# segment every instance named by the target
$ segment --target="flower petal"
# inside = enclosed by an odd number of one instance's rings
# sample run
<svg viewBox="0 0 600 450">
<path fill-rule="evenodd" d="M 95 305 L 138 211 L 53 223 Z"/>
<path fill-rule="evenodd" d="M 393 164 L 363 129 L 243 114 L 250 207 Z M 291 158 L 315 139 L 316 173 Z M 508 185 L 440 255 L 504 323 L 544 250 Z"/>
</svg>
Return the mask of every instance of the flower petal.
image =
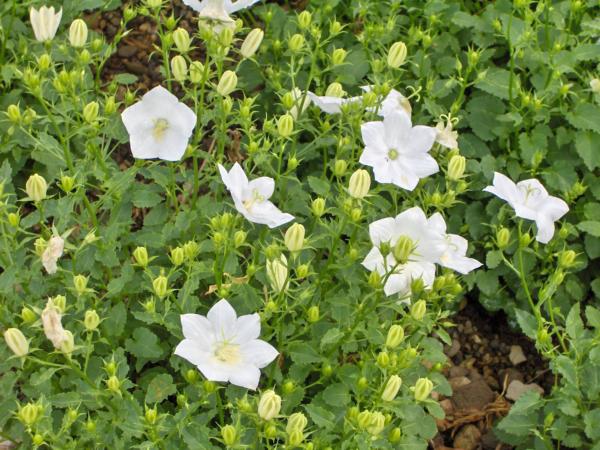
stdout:
<svg viewBox="0 0 600 450">
<path fill-rule="evenodd" d="M 214 342 L 215 338 L 211 322 L 204 316 L 197 314 L 183 314 L 180 319 L 181 321 L 183 335 L 187 339 L 192 339 L 201 343 L 208 348 Z"/>
<path fill-rule="evenodd" d="M 369 226 L 369 234 L 372 242 L 375 246 L 379 246 L 381 243 L 394 241 L 398 237 L 396 233 L 395 220 L 394 218 L 384 218 L 371 223 Z"/>
<path fill-rule="evenodd" d="M 212 326 L 214 335 L 216 340 L 228 340 L 235 332 L 235 328 L 237 321 L 237 316 L 235 311 L 228 301 L 223 299 L 218 302 L 208 311 L 207 318 L 210 322 Z"/>
<path fill-rule="evenodd" d="M 240 351 L 242 354 L 246 363 L 254 365 L 259 368 L 263 368 L 272 362 L 279 354 L 277 350 L 267 342 L 257 339 L 256 339 L 240 345 Z"/>
<path fill-rule="evenodd" d="M 236 343 L 241 345 L 245 343 L 256 339 L 259 337 L 261 328 L 260 317 L 257 313 L 249 315 L 244 315 L 237 318 L 235 329 L 235 336 L 233 340 Z"/>
<path fill-rule="evenodd" d="M 229 375 L 229 380 L 232 384 L 252 390 L 254 390 L 257 388 L 260 378 L 260 370 L 256 366 L 250 365 L 241 365 L 236 367 L 236 370 L 231 372 Z"/>
<path fill-rule="evenodd" d="M 174 354 L 183 358 L 195 365 L 203 364 L 211 358 L 207 350 L 200 345 L 198 341 L 193 340 L 189 339 L 183 339 L 178 345 L 175 350 Z"/>
<path fill-rule="evenodd" d="M 251 192 L 255 190 L 265 199 L 269 199 L 273 195 L 275 187 L 275 183 L 273 178 L 267 177 L 259 177 L 249 182 L 248 188 Z"/>
</svg>

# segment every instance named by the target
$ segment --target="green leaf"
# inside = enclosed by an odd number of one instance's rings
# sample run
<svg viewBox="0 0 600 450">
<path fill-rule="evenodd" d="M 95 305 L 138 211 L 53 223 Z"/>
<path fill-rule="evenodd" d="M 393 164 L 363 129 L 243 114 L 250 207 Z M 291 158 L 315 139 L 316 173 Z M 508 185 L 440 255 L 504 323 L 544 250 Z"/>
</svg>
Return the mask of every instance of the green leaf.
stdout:
<svg viewBox="0 0 600 450">
<path fill-rule="evenodd" d="M 581 221 L 577 226 L 580 230 L 585 232 L 595 237 L 600 237 L 600 221 Z"/>
<path fill-rule="evenodd" d="M 322 336 L 320 344 L 320 348 L 323 349 L 328 346 L 337 344 L 344 335 L 344 333 L 338 328 L 331 328 Z"/>
<path fill-rule="evenodd" d="M 600 133 L 600 107 L 591 103 L 582 103 L 577 105 L 574 110 L 566 115 L 567 120 L 575 127 L 584 130 L 591 130 Z"/>
<path fill-rule="evenodd" d="M 571 309 L 566 319 L 566 330 L 568 334 L 572 339 L 576 340 L 581 338 L 583 334 L 584 330 L 584 325 L 580 315 L 581 314 L 580 307 L 579 303 L 576 303 Z"/>
<path fill-rule="evenodd" d="M 133 339 L 126 339 L 126 349 L 131 353 L 138 358 L 153 359 L 157 359 L 163 354 L 163 350 L 159 344 L 159 340 L 157 336 L 147 328 L 137 328 L 133 334 Z"/>
<path fill-rule="evenodd" d="M 136 75 L 128 73 L 118 73 L 113 79 L 119 84 L 121 84 L 126 85 L 135 83 L 138 79 Z"/>
<path fill-rule="evenodd" d="M 600 328 L 600 310 L 590 305 L 589 304 L 586 308 L 585 312 L 588 323 L 595 328 Z"/>
<path fill-rule="evenodd" d="M 176 393 L 176 388 L 171 375 L 164 373 L 166 374 L 160 374 L 154 377 L 147 387 L 146 396 L 145 400 L 147 404 L 157 403 Z"/>
<path fill-rule="evenodd" d="M 335 407 L 339 407 L 347 405 L 351 399 L 350 394 L 348 388 L 344 385 L 340 383 L 336 383 L 329 386 L 323 391 L 323 398 L 325 402 L 331 406 Z"/>
<path fill-rule="evenodd" d="M 515 312 L 517 321 L 521 329 L 529 338 L 534 339 L 537 337 L 537 321 L 534 315 L 530 313 L 523 310 L 516 309 Z"/>
<path fill-rule="evenodd" d="M 335 415 L 331 412 L 321 407 L 311 403 L 311 404 L 303 406 L 312 420 L 317 426 L 323 428 L 327 429 L 331 429 L 334 427 Z"/>
<path fill-rule="evenodd" d="M 565 355 L 559 355 L 555 360 L 551 362 L 551 366 L 555 372 L 557 372 L 564 377 L 566 382 L 571 383 L 569 384 L 577 385 L 577 371 L 573 361 Z"/>
<path fill-rule="evenodd" d="M 127 318 L 127 311 L 123 303 L 118 303 L 110 309 L 110 313 L 106 315 L 106 317 L 101 323 L 101 330 L 105 336 L 113 336 L 118 337 L 123 333 L 125 325 Z"/>
<path fill-rule="evenodd" d="M 484 77 L 475 83 L 476 87 L 490 94 L 502 99 L 507 100 L 509 99 L 509 89 L 510 73 L 508 70 L 500 68 L 492 68 L 487 70 Z M 513 76 L 513 93 L 518 91 L 518 87 L 519 85 L 517 76 Z"/>
<path fill-rule="evenodd" d="M 597 408 L 587 412 L 584 416 L 585 432 L 588 437 L 593 440 L 600 440 L 600 408 Z"/>
<path fill-rule="evenodd" d="M 313 347 L 305 343 L 294 343 L 290 345 L 288 350 L 290 354 L 291 359 L 296 363 L 302 365 L 306 365 L 321 362 L 321 356 L 315 351 Z"/>
<path fill-rule="evenodd" d="M 308 183 L 311 189 L 317 194 L 321 196 L 326 196 L 329 192 L 330 188 L 330 184 L 325 180 L 320 179 L 313 176 L 308 176 Z"/>
<path fill-rule="evenodd" d="M 575 149 L 589 170 L 592 170 L 600 166 L 600 135 L 591 131 L 579 131 L 575 140 Z"/>
</svg>

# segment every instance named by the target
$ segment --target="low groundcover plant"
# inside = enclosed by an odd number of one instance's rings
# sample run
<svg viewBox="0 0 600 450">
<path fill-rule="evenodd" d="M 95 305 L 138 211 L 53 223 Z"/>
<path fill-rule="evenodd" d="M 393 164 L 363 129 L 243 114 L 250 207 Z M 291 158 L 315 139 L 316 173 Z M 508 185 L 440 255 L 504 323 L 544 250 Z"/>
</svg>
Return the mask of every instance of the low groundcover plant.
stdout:
<svg viewBox="0 0 600 450">
<path fill-rule="evenodd" d="M 467 300 L 505 311 L 512 325 L 533 341 L 555 376 L 551 393 L 526 392 L 494 427 L 498 439 L 520 448 L 598 448 L 600 411 L 600 311 L 594 296 L 600 289 L 592 261 L 600 256 L 600 229 L 597 146 L 600 141 L 598 6 L 588 2 L 491 2 L 486 6 L 449 0 L 344 2 L 316 0 L 302 10 L 258 0 L 33 2 L 11 0 L 0 5 L 0 137 L 0 332 L 0 442 L 20 448 L 81 448 L 426 449 L 446 414 L 438 400 L 452 395 L 444 346 L 451 346 L 452 317 Z M 150 31 L 152 38 L 141 71 L 123 49 L 135 41 L 136 27 Z M 115 58 L 123 58 L 122 72 L 111 71 Z M 110 16 L 110 34 L 96 19 Z"/>
</svg>

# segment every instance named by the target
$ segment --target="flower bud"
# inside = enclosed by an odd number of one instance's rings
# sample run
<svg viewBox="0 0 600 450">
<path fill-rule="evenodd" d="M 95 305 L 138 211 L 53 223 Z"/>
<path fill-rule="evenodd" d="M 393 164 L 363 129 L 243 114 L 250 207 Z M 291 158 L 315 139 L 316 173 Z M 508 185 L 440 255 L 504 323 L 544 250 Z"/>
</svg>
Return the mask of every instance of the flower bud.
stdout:
<svg viewBox="0 0 600 450">
<path fill-rule="evenodd" d="M 270 283 L 272 288 L 276 293 L 280 293 L 286 290 L 288 283 L 287 279 L 288 275 L 287 260 L 283 254 L 277 258 L 273 259 L 269 259 L 266 264 L 267 274 Z"/>
<path fill-rule="evenodd" d="M 96 424 L 93 420 L 89 419 L 86 421 L 85 428 L 88 433 L 95 433 L 96 429 Z"/>
<path fill-rule="evenodd" d="M 80 274 L 73 277 L 73 283 L 75 290 L 78 295 L 83 295 L 86 291 L 87 290 L 88 278 L 83 275 Z"/>
<path fill-rule="evenodd" d="M 385 427 L 385 416 L 380 412 L 372 412 L 371 415 L 371 422 L 367 428 L 367 432 L 372 435 L 375 436 L 379 435 Z"/>
<path fill-rule="evenodd" d="M 255 28 L 247 35 L 242 45 L 240 50 L 240 54 L 245 58 L 250 58 L 254 56 L 260 45 L 264 37 L 264 31 L 258 28 Z"/>
<path fill-rule="evenodd" d="M 291 447 L 296 447 L 300 445 L 302 443 L 304 439 L 304 435 L 302 431 L 298 430 L 293 430 L 292 432 L 288 433 L 287 444 Z"/>
<path fill-rule="evenodd" d="M 405 235 L 401 235 L 398 240 L 393 249 L 393 253 L 394 257 L 398 263 L 402 264 L 406 264 L 409 258 L 412 253 L 414 248 L 414 244 L 413 240 L 409 237 Z"/>
<path fill-rule="evenodd" d="M 30 324 L 34 322 L 37 318 L 37 317 L 34 311 L 27 307 L 23 307 L 21 311 L 21 318 L 24 324 Z"/>
<path fill-rule="evenodd" d="M 100 318 L 95 310 L 88 310 L 85 312 L 84 319 L 84 325 L 87 331 L 92 331 L 96 330 L 100 322 Z"/>
<path fill-rule="evenodd" d="M 223 443 L 227 446 L 230 447 L 235 445 L 237 441 L 237 432 L 236 428 L 232 425 L 229 424 L 224 426 L 221 429 L 221 435 L 223 439 Z"/>
<path fill-rule="evenodd" d="M 41 176 L 36 173 L 29 177 L 26 183 L 26 192 L 29 198 L 35 202 L 39 202 L 46 198 L 47 186 L 46 180 Z"/>
<path fill-rule="evenodd" d="M 466 163 L 466 159 L 460 155 L 454 155 L 450 160 L 448 166 L 448 171 L 447 175 L 449 180 L 453 181 L 457 181 L 463 177 L 465 170 Z"/>
<path fill-rule="evenodd" d="M 378 272 L 374 271 L 372 272 L 371 272 L 368 279 L 368 283 L 371 288 L 376 289 L 380 288 L 381 286 L 381 277 Z"/>
<path fill-rule="evenodd" d="M 133 256 L 136 262 L 140 267 L 145 268 L 148 266 L 149 259 L 148 257 L 148 253 L 146 247 L 137 247 L 133 252 Z"/>
<path fill-rule="evenodd" d="M 337 48 L 339 49 L 335 49 L 332 53 L 332 64 L 335 66 L 342 64 L 345 60 L 347 54 L 346 50 L 345 50 L 341 48 Z"/>
<path fill-rule="evenodd" d="M 61 175 L 60 185 L 61 189 L 66 193 L 68 193 L 72 191 L 75 185 L 75 180 L 72 176 L 63 175 L 62 177 Z"/>
<path fill-rule="evenodd" d="M 15 104 L 12 104 L 8 106 L 7 111 L 7 116 L 10 121 L 14 124 L 18 124 L 20 123 L 22 118 L 19 106 Z"/>
<path fill-rule="evenodd" d="M 19 226 L 20 221 L 20 217 L 18 213 L 10 212 L 7 216 L 9 224 L 13 227 L 16 228 Z"/>
<path fill-rule="evenodd" d="M 75 19 L 72 23 L 69 30 L 69 40 L 72 46 L 76 48 L 79 48 L 84 46 L 87 40 L 88 34 L 88 28 L 86 23 L 81 19 Z"/>
<path fill-rule="evenodd" d="M 297 412 L 290 415 L 287 422 L 286 429 L 286 433 L 290 434 L 294 431 L 298 431 L 303 432 L 308 422 L 306 417 L 302 412 Z"/>
<path fill-rule="evenodd" d="M 496 236 L 496 242 L 499 249 L 503 249 L 507 247 L 509 243 L 510 239 L 510 230 L 504 227 L 502 227 L 497 231 Z"/>
<path fill-rule="evenodd" d="M 269 423 L 265 425 L 264 432 L 266 438 L 267 436 L 267 439 L 275 439 L 277 436 L 277 428 L 274 424 L 270 423 Z"/>
<path fill-rule="evenodd" d="M 407 54 L 407 48 L 403 41 L 398 41 L 393 44 L 390 48 L 388 52 L 387 61 L 388 66 L 392 68 L 399 68 L 405 62 Z"/>
<path fill-rule="evenodd" d="M 200 250 L 198 243 L 194 241 L 188 241 L 183 247 L 186 258 L 190 261 L 194 260 L 195 258 L 198 254 Z"/>
<path fill-rule="evenodd" d="M 368 386 L 369 384 L 367 378 L 363 376 L 357 380 L 357 388 L 360 390 L 365 390 Z"/>
<path fill-rule="evenodd" d="M 294 127 L 294 121 L 293 117 L 289 114 L 283 114 L 278 120 L 277 124 L 277 128 L 278 132 L 281 137 L 285 138 L 289 137 L 293 133 Z"/>
<path fill-rule="evenodd" d="M 285 234 L 284 241 L 286 246 L 290 252 L 296 252 L 301 251 L 304 245 L 305 231 L 304 226 L 295 222 L 291 227 L 288 228 Z"/>
<path fill-rule="evenodd" d="M 185 59 L 182 55 L 175 55 L 171 60 L 171 68 L 173 75 L 174 79 L 180 83 L 185 81 L 187 77 L 188 69 L 187 63 Z"/>
<path fill-rule="evenodd" d="M 177 28 L 172 35 L 173 41 L 179 53 L 185 54 L 189 51 L 191 44 L 191 40 L 189 34 L 187 30 L 183 28 Z"/>
<path fill-rule="evenodd" d="M 107 386 L 107 388 L 111 391 L 116 393 L 120 393 L 121 382 L 120 381 L 116 375 L 111 375 L 106 382 Z"/>
<path fill-rule="evenodd" d="M 412 305 L 410 313 L 413 318 L 414 319 L 418 321 L 422 320 L 424 317 L 427 311 L 427 307 L 426 302 L 425 300 L 419 300 L 414 304 Z"/>
<path fill-rule="evenodd" d="M 389 329 L 387 334 L 386 341 L 386 347 L 392 349 L 397 347 L 401 344 L 404 339 L 404 330 L 402 326 L 398 324 L 393 324 Z"/>
<path fill-rule="evenodd" d="M 68 330 L 64 330 L 64 337 L 59 349 L 62 352 L 68 355 L 69 355 L 73 352 L 74 348 L 74 337 L 72 333 Z"/>
<path fill-rule="evenodd" d="M 362 169 L 358 169 L 351 175 L 349 183 L 349 187 L 348 191 L 351 197 L 358 199 L 364 198 L 368 193 L 370 189 L 371 179 L 369 174 L 367 170 Z"/>
<path fill-rule="evenodd" d="M 313 214 L 317 217 L 321 217 L 324 214 L 325 210 L 325 199 L 319 197 L 319 198 L 314 199 L 311 205 L 311 209 Z"/>
<path fill-rule="evenodd" d="M 359 413 L 357 419 L 357 423 L 359 428 L 365 430 L 370 426 L 372 419 L 372 413 L 368 410 L 364 410 Z"/>
<path fill-rule="evenodd" d="M 402 382 L 401 378 L 397 375 L 392 375 L 388 380 L 381 396 L 382 401 L 390 402 L 394 400 L 401 386 Z"/>
<path fill-rule="evenodd" d="M 395 443 L 399 442 L 402 436 L 401 429 L 398 427 L 396 427 L 390 431 L 389 436 L 388 438 L 391 443 Z"/>
<path fill-rule="evenodd" d="M 312 17 L 311 13 L 309 11 L 305 10 L 298 15 L 298 24 L 300 29 L 306 29 L 311 25 Z"/>
<path fill-rule="evenodd" d="M 573 250 L 568 250 L 561 252 L 561 253 L 559 257 L 559 266 L 564 267 L 562 268 L 567 268 L 571 267 L 574 263 L 577 255 L 576 254 Z"/>
<path fill-rule="evenodd" d="M 416 401 L 422 401 L 426 400 L 429 396 L 433 389 L 433 385 L 432 381 L 427 378 L 419 378 L 416 383 L 414 389 L 414 397 Z"/>
<path fill-rule="evenodd" d="M 52 64 L 52 59 L 50 55 L 46 53 L 43 53 L 38 59 L 38 68 L 39 68 L 41 72 L 45 72 L 49 69 Z"/>
<path fill-rule="evenodd" d="M 199 61 L 193 61 L 190 65 L 189 71 L 190 81 L 196 84 L 201 83 L 204 78 L 205 73 L 205 68 L 203 64 Z"/>
<path fill-rule="evenodd" d="M 244 230 L 239 230 L 234 233 L 234 244 L 235 248 L 237 248 L 243 245 L 246 241 L 247 234 Z"/>
<path fill-rule="evenodd" d="M 307 264 L 302 264 L 298 266 L 297 267 L 295 271 L 298 279 L 303 279 L 307 277 L 309 273 L 310 269 L 309 265 Z"/>
<path fill-rule="evenodd" d="M 325 94 L 326 96 L 339 98 L 343 97 L 345 93 L 341 84 L 337 82 L 332 82 L 327 88 Z"/>
<path fill-rule="evenodd" d="M 342 29 L 343 28 L 341 23 L 339 21 L 335 20 L 330 23 L 329 30 L 331 36 L 334 36 L 340 33 Z"/>
<path fill-rule="evenodd" d="M 348 165 L 346 160 L 345 160 L 340 159 L 335 161 L 334 166 L 334 175 L 338 177 L 342 177 L 346 172 L 347 168 L 347 164 Z"/>
<path fill-rule="evenodd" d="M 96 120 L 98 116 L 99 108 L 99 104 L 95 101 L 93 101 L 87 104 L 86 104 L 83 110 L 83 117 L 86 122 L 90 124 L 96 121 Z"/>
<path fill-rule="evenodd" d="M 145 419 L 150 425 L 155 424 L 158 417 L 158 412 L 156 407 L 152 408 L 148 408 L 146 405 L 145 418 Z"/>
<path fill-rule="evenodd" d="M 220 95 L 224 96 L 228 95 L 236 89 L 238 80 L 235 72 L 228 70 L 223 73 L 220 79 L 217 87 L 217 91 Z"/>
<path fill-rule="evenodd" d="M 309 323 L 314 323 L 320 320 L 320 311 L 318 306 L 314 305 L 309 308 L 307 312 L 307 319 Z"/>
<path fill-rule="evenodd" d="M 269 421 L 276 417 L 279 413 L 281 408 L 281 397 L 276 394 L 273 390 L 268 390 L 263 393 L 260 399 L 258 406 L 258 414 L 264 421 Z"/>
<path fill-rule="evenodd" d="M 28 403 L 18 409 L 17 416 L 18 420 L 24 424 L 25 426 L 30 427 L 36 423 L 40 418 L 43 412 L 43 408 L 40 404 Z"/>
<path fill-rule="evenodd" d="M 520 247 L 526 247 L 530 244 L 532 239 L 530 234 L 527 231 L 520 236 L 519 243 Z"/>
<path fill-rule="evenodd" d="M 185 259 L 185 255 L 184 251 L 182 247 L 176 247 L 172 249 L 171 248 L 170 257 L 170 258 L 174 266 L 178 266 L 182 265 Z"/>
<path fill-rule="evenodd" d="M 288 43 L 288 47 L 293 53 L 300 51 L 304 45 L 305 41 L 304 36 L 300 34 L 295 34 L 289 39 Z"/>
<path fill-rule="evenodd" d="M 598 94 L 600 94 L 600 79 L 595 78 L 591 80 L 589 84 L 591 89 L 593 93 Z"/>
<path fill-rule="evenodd" d="M 384 351 L 378 354 L 376 361 L 378 366 L 382 368 L 384 368 L 388 366 L 390 362 L 390 358 L 388 353 Z"/>
<path fill-rule="evenodd" d="M 22 357 L 27 355 L 29 351 L 29 344 L 27 340 L 23 334 L 19 329 L 15 328 L 8 328 L 4 333 L 4 338 L 8 346 L 15 355 L 19 357 Z"/>
<path fill-rule="evenodd" d="M 153 289 L 155 293 L 159 299 L 163 299 L 168 293 L 168 280 L 166 276 L 162 273 L 152 281 Z"/>
</svg>

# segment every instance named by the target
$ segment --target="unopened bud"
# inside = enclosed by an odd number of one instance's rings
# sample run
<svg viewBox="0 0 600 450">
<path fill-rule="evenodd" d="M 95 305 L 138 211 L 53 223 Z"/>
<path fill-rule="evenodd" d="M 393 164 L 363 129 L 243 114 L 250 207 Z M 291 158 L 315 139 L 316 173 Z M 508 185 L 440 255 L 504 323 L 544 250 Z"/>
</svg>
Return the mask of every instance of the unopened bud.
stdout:
<svg viewBox="0 0 600 450">
<path fill-rule="evenodd" d="M 416 383 L 414 389 L 414 397 L 416 401 L 423 401 L 427 399 L 431 393 L 433 389 L 433 382 L 427 378 L 419 378 Z"/>
<path fill-rule="evenodd" d="M 405 62 L 407 54 L 407 48 L 404 42 L 400 41 L 393 44 L 390 48 L 388 52 L 387 61 L 388 66 L 392 68 L 399 68 Z"/>
<path fill-rule="evenodd" d="M 19 106 L 15 104 L 12 104 L 8 106 L 7 111 L 7 116 L 10 121 L 15 124 L 19 124 L 20 123 L 22 118 Z"/>
<path fill-rule="evenodd" d="M 288 228 L 285 234 L 284 241 L 286 246 L 290 252 L 296 252 L 301 251 L 304 245 L 305 231 L 304 226 L 295 222 L 291 227 Z"/>
<path fill-rule="evenodd" d="M 141 267 L 146 268 L 148 264 L 149 261 L 148 254 L 146 247 L 137 247 L 133 252 L 133 256 L 137 264 Z"/>
<path fill-rule="evenodd" d="M 346 160 L 340 159 L 339 159 L 335 161 L 334 166 L 334 175 L 338 177 L 342 177 L 346 172 L 348 164 Z"/>
<path fill-rule="evenodd" d="M 423 319 L 427 311 L 427 307 L 426 302 L 425 300 L 420 300 L 413 304 L 410 311 L 411 315 L 415 320 L 419 321 Z"/>
<path fill-rule="evenodd" d="M 72 176 L 63 175 L 62 177 L 61 175 L 60 185 L 61 189 L 66 193 L 68 193 L 72 191 L 75 185 L 75 180 Z"/>
<path fill-rule="evenodd" d="M 73 277 L 73 283 L 75 290 L 78 295 L 81 295 L 85 293 L 87 289 L 88 278 L 83 275 L 80 274 Z"/>
<path fill-rule="evenodd" d="M 496 242 L 499 249 L 503 249 L 507 247 L 509 245 L 510 239 L 510 231 L 508 228 L 502 227 L 497 231 L 496 236 Z"/>
<path fill-rule="evenodd" d="M 121 383 L 117 376 L 112 374 L 106 382 L 107 386 L 107 388 L 111 391 L 116 393 L 120 393 L 120 389 Z"/>
<path fill-rule="evenodd" d="M 345 92 L 341 84 L 337 82 L 332 82 L 327 88 L 325 94 L 326 96 L 340 98 L 344 96 Z"/>
<path fill-rule="evenodd" d="M 454 155 L 450 160 L 448 166 L 448 179 L 452 181 L 457 181 L 463 177 L 465 170 L 466 164 L 466 160 L 463 156 L 459 155 Z"/>
<path fill-rule="evenodd" d="M 26 192 L 29 198 L 35 202 L 38 202 L 46 198 L 47 186 L 46 180 L 41 176 L 37 174 L 32 174 L 28 179 L 26 183 Z"/>
<path fill-rule="evenodd" d="M 370 426 L 372 419 L 372 413 L 368 410 L 364 410 L 359 413 L 357 419 L 357 423 L 359 428 L 365 430 Z"/>
<path fill-rule="evenodd" d="M 196 84 L 201 83 L 204 78 L 205 72 L 205 68 L 203 64 L 199 61 L 193 61 L 190 65 L 189 71 L 190 81 Z"/>
<path fill-rule="evenodd" d="M 174 79 L 179 82 L 183 82 L 187 79 L 188 69 L 187 63 L 185 59 L 182 55 L 175 55 L 171 60 L 171 68 L 173 75 Z"/>
<path fill-rule="evenodd" d="M 84 319 L 84 325 L 87 331 L 92 331 L 96 330 L 100 322 L 100 318 L 96 311 L 94 310 L 88 310 L 85 312 Z"/>
<path fill-rule="evenodd" d="M 404 330 L 402 326 L 398 324 L 394 324 L 389 328 L 386 339 L 386 346 L 391 349 L 398 347 L 404 339 L 404 334 L 405 336 Z"/>
<path fill-rule="evenodd" d="M 307 319 L 309 323 L 314 323 L 320 320 L 320 311 L 318 306 L 314 305 L 309 308 L 307 312 Z"/>
<path fill-rule="evenodd" d="M 295 34 L 289 39 L 288 43 L 288 47 L 291 51 L 295 53 L 302 49 L 304 45 L 305 40 L 303 35 L 299 34 Z"/>
<path fill-rule="evenodd" d="M 167 295 L 168 291 L 168 280 L 166 276 L 162 273 L 152 281 L 153 289 L 155 294 L 161 299 L 162 299 Z"/>
<path fill-rule="evenodd" d="M 34 322 L 37 318 L 37 317 L 34 311 L 27 307 L 23 307 L 21 311 L 21 318 L 25 324 L 30 324 Z"/>
<path fill-rule="evenodd" d="M 342 64 L 345 60 L 347 54 L 346 50 L 345 50 L 341 48 L 340 48 L 333 50 L 331 60 L 332 58 L 332 64 L 335 66 Z"/>
<path fill-rule="evenodd" d="M 263 393 L 260 399 L 258 407 L 258 414 L 264 421 L 269 421 L 276 417 L 279 413 L 281 408 L 281 397 L 277 395 L 274 391 L 268 390 Z"/>
<path fill-rule="evenodd" d="M 289 137 L 293 133 L 294 127 L 294 121 L 293 117 L 289 114 L 285 114 L 279 118 L 277 124 L 277 128 L 278 132 L 281 137 L 285 138 Z"/>
<path fill-rule="evenodd" d="M 221 435 L 223 439 L 223 443 L 227 446 L 233 446 L 236 444 L 237 440 L 237 432 L 236 428 L 232 425 L 229 424 L 224 426 L 221 429 Z"/>
<path fill-rule="evenodd" d="M 402 264 L 406 264 L 410 256 L 413 252 L 414 248 L 414 244 L 413 240 L 409 237 L 405 235 L 401 235 L 393 249 L 393 253 L 394 257 L 398 263 Z"/>
<path fill-rule="evenodd" d="M 27 340 L 23 334 L 19 329 L 15 328 L 8 328 L 4 333 L 4 338 L 8 346 L 15 355 L 19 357 L 22 357 L 27 355 L 29 351 L 29 344 Z"/>
<path fill-rule="evenodd" d="M 306 10 L 305 10 L 298 15 L 298 24 L 300 29 L 307 29 L 310 25 L 312 20 L 312 16 L 310 12 Z"/>
<path fill-rule="evenodd" d="M 378 435 L 382 432 L 385 427 L 385 416 L 380 412 L 373 412 L 371 415 L 371 422 L 367 428 L 367 432 L 374 436 Z"/>
<path fill-rule="evenodd" d="M 254 56 L 260 45 L 264 37 L 264 31 L 258 28 L 255 28 L 248 34 L 243 43 L 240 50 L 240 54 L 245 58 L 250 58 Z"/>
<path fill-rule="evenodd" d="M 574 263 L 577 255 L 576 254 L 573 250 L 568 250 L 561 252 L 561 253 L 559 257 L 559 265 L 564 268 L 568 268 L 572 266 Z"/>
<path fill-rule="evenodd" d="M 325 210 L 325 199 L 319 197 L 313 200 L 311 207 L 312 212 L 316 217 L 320 217 L 324 214 Z"/>
<path fill-rule="evenodd" d="M 348 191 L 350 195 L 354 198 L 361 199 L 365 197 L 368 193 L 370 189 L 371 179 L 367 170 L 360 169 L 355 171 L 350 178 Z"/>
<path fill-rule="evenodd" d="M 297 412 L 289 416 L 286 427 L 286 431 L 289 435 L 294 431 L 298 431 L 303 432 L 308 422 L 306 417 L 302 412 Z"/>
<path fill-rule="evenodd" d="M 224 96 L 228 95 L 235 90 L 237 86 L 237 82 L 238 82 L 236 73 L 230 70 L 226 70 L 223 74 L 220 79 L 217 87 L 217 91 L 220 95 Z"/>
<path fill-rule="evenodd" d="M 401 386 L 402 382 L 401 378 L 397 375 L 392 375 L 388 380 L 381 396 L 383 401 L 390 402 L 394 400 Z"/>
<path fill-rule="evenodd" d="M 172 249 L 171 248 L 170 256 L 171 262 L 172 262 L 174 266 L 178 266 L 182 265 L 185 259 L 185 255 L 184 250 L 182 247 L 176 247 Z"/>
<path fill-rule="evenodd" d="M 76 48 L 79 48 L 84 46 L 87 40 L 88 34 L 88 28 L 86 23 L 81 19 L 77 19 L 72 22 L 69 31 L 69 40 L 72 46 Z"/>
<path fill-rule="evenodd" d="M 189 34 L 187 30 L 183 28 L 178 28 L 173 32 L 172 36 L 175 46 L 180 53 L 184 54 L 188 52 L 190 48 L 191 44 L 191 40 Z"/>
</svg>

